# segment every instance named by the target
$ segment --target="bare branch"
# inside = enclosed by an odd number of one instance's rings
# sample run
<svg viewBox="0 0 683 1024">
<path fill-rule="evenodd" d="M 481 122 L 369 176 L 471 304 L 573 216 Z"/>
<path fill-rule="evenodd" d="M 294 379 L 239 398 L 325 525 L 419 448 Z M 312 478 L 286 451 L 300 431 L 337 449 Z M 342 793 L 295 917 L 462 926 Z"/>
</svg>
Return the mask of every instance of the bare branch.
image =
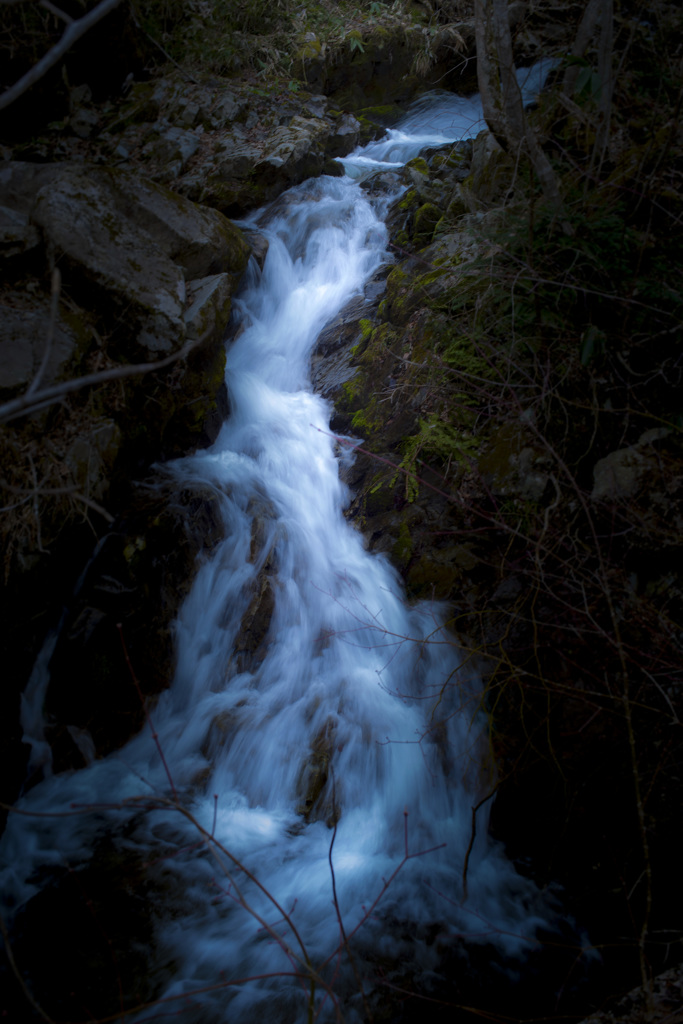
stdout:
<svg viewBox="0 0 683 1024">
<path fill-rule="evenodd" d="M 122 0 L 102 0 L 99 4 L 84 16 L 68 24 L 59 42 L 53 47 L 16 83 L 0 95 L 0 110 L 8 107 L 51 69 L 80 37 L 112 11 Z"/>
<path fill-rule="evenodd" d="M 40 0 L 39 5 L 47 10 L 61 20 L 68 24 L 72 24 L 74 20 L 70 15 L 58 8 L 48 0 Z"/>
<path fill-rule="evenodd" d="M 115 380 L 141 375 L 164 368 L 185 357 L 195 348 L 199 346 L 210 335 L 208 330 L 200 339 L 187 342 L 180 350 L 165 358 L 154 362 L 137 364 L 127 364 L 62 382 L 32 393 L 28 392 L 19 397 L 0 405 L 0 422 L 7 422 L 31 413 L 60 401 L 68 395 L 86 387 L 95 386 Z"/>
</svg>

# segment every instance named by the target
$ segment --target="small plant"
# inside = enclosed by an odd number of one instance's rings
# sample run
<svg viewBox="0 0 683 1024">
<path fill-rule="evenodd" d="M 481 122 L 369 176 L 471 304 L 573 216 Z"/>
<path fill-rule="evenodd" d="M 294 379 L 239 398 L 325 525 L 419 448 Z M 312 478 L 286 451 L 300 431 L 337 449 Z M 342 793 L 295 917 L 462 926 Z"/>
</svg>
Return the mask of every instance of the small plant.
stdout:
<svg viewBox="0 0 683 1024">
<path fill-rule="evenodd" d="M 405 475 L 405 499 L 410 502 L 414 501 L 419 492 L 418 465 L 423 461 L 421 457 L 431 457 L 446 465 L 444 476 L 447 476 L 452 463 L 462 463 L 476 456 L 479 449 L 479 442 L 473 437 L 453 427 L 433 413 L 425 420 L 420 420 L 420 430 L 405 442 L 403 458 L 390 483 L 390 487 L 394 486 L 399 476 L 399 471 Z"/>
<path fill-rule="evenodd" d="M 358 30 L 354 30 L 349 33 L 348 37 L 351 54 L 358 53 L 363 54 L 365 51 L 365 47 L 363 43 L 361 34 Z"/>
</svg>

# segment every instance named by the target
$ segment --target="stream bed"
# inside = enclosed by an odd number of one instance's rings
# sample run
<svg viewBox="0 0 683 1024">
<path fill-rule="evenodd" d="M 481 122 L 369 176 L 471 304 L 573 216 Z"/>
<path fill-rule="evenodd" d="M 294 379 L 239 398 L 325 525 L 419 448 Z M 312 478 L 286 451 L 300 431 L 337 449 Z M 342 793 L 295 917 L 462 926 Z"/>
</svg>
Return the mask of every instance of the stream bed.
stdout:
<svg viewBox="0 0 683 1024">
<path fill-rule="evenodd" d="M 253 260 L 237 301 L 226 372 L 231 412 L 213 446 L 165 467 L 180 486 L 208 486 L 219 499 L 225 538 L 203 562 L 176 624 L 177 670 L 172 684 L 151 710 L 148 727 L 118 753 L 76 772 L 49 775 L 22 798 L 2 840 L 4 913 L 17 918 L 55 872 L 86 877 L 99 857 L 115 875 L 118 865 L 136 863 L 136 883 L 126 891 L 132 932 L 112 974 L 120 990 L 121 1019 L 215 1023 L 255 1021 L 368 1020 L 382 1003 L 382 988 L 443 995 L 445 969 L 489 950 L 514 973 L 555 919 L 551 901 L 511 864 L 500 845 L 487 838 L 487 798 L 495 786 L 480 681 L 443 625 L 449 610 L 435 603 L 407 604 L 399 576 L 385 558 L 368 553 L 361 534 L 343 518 L 350 497 L 339 471 L 363 439 L 335 438 L 330 431 L 331 405 L 310 390 L 310 361 L 319 333 L 391 258 L 384 218 L 393 196 L 370 196 L 363 184 L 375 171 L 394 171 L 422 150 L 476 135 L 483 125 L 478 100 L 437 93 L 423 98 L 385 138 L 342 160 L 346 176 L 316 178 L 296 187 L 243 224 L 267 237 L 268 251 L 262 269 Z M 80 1020 L 104 1015 L 83 995 Z M 543 68 L 523 85 L 531 99 L 542 83 Z M 26 722 L 35 722 L 37 695 L 26 710 Z M 404 1019 L 396 1009 L 382 1019 Z"/>
</svg>

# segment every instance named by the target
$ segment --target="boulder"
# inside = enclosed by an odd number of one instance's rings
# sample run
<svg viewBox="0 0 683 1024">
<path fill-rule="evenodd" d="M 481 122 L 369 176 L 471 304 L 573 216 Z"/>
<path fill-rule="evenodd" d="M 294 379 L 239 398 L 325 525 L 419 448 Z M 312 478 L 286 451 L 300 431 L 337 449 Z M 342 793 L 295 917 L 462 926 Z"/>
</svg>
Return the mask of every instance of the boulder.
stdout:
<svg viewBox="0 0 683 1024">
<path fill-rule="evenodd" d="M 654 443 L 666 437 L 670 432 L 665 428 L 654 428 L 643 433 L 636 444 L 613 452 L 597 462 L 593 472 L 594 482 L 591 498 L 596 501 L 622 500 L 633 496 L 662 468 Z"/>
<path fill-rule="evenodd" d="M 172 353 L 184 344 L 188 323 L 196 321 L 197 309 L 189 310 L 201 290 L 204 320 L 208 313 L 208 304 L 214 303 L 208 322 L 219 336 L 224 331 L 229 315 L 229 297 L 248 260 L 249 247 L 239 232 L 220 212 L 202 208 L 162 186 L 142 178 L 131 171 L 69 164 L 39 165 L 12 163 L 0 170 L 0 251 L 13 253 L 35 248 L 41 235 L 50 258 L 60 267 L 65 288 L 87 308 L 113 306 L 117 320 L 126 322 L 128 336 L 134 341 L 125 354 L 132 358 L 147 358 L 154 353 Z M 32 360 L 17 353 L 12 358 L 14 370 L 6 370 L 23 380 Z M 221 276 L 221 287 L 189 289 L 187 283 Z M 26 364 L 21 372 L 17 360 Z M 7 244 L 2 247 L 3 229 Z"/>
<path fill-rule="evenodd" d="M 178 190 L 200 203 L 205 203 L 231 215 L 274 199 L 286 189 L 312 176 L 338 169 L 332 162 L 333 158 L 346 155 L 357 146 L 361 138 L 362 125 L 355 117 L 345 114 L 329 117 L 313 116 L 310 102 L 300 108 L 302 112 L 287 118 L 287 123 L 267 126 L 260 123 L 250 130 L 239 124 L 233 124 L 215 140 L 212 150 L 204 152 L 201 162 L 195 160 L 177 183 Z M 321 104 L 313 103 L 313 110 L 321 109 Z"/>
<path fill-rule="evenodd" d="M 207 334 L 214 335 L 223 330 L 229 318 L 231 303 L 232 283 L 229 273 L 221 273 L 192 282 L 191 303 L 183 314 L 188 338 L 199 339 Z"/>
<path fill-rule="evenodd" d="M 362 128 L 361 122 L 350 113 L 342 113 L 337 119 L 334 132 L 326 148 L 327 155 L 332 158 L 345 156 L 358 146 L 361 140 Z"/>
<path fill-rule="evenodd" d="M 330 125 L 320 119 L 295 116 L 287 127 L 278 128 L 268 138 L 263 155 L 255 169 L 257 176 L 262 177 L 270 191 L 274 188 L 278 192 L 312 174 L 321 172 L 325 162 L 326 146 L 331 134 Z"/>
<path fill-rule="evenodd" d="M 66 166 L 50 183 L 38 191 L 31 219 L 42 230 L 50 256 L 60 267 L 66 285 L 82 295 L 92 289 L 109 298 L 120 311 L 125 310 L 135 323 L 138 345 L 148 353 L 159 352 L 168 353 L 181 346 L 186 336 L 182 315 L 186 297 L 184 272 L 155 242 L 145 229 L 118 207 L 116 189 L 110 188 L 108 172 Z"/>
<path fill-rule="evenodd" d="M 240 231 L 218 211 L 199 206 L 169 189 L 126 171 L 104 172 L 118 212 L 145 230 L 164 253 L 183 269 L 187 281 L 219 273 L 231 273 L 234 284 L 245 268 L 250 250 Z"/>
</svg>

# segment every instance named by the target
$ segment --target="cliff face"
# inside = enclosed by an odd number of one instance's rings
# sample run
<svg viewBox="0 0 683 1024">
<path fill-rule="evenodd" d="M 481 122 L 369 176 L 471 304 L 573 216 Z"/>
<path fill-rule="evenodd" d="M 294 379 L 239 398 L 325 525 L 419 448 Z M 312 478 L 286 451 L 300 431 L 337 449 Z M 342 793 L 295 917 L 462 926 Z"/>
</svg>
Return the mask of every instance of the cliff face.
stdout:
<svg viewBox="0 0 683 1024">
<path fill-rule="evenodd" d="M 543 883 L 560 881 L 594 945 L 605 945 L 605 992 L 627 973 L 665 968 L 670 934 L 680 934 L 676 851 L 683 588 L 681 549 L 683 459 L 679 411 L 680 287 L 680 60 L 673 45 L 682 27 L 675 4 L 658 3 L 646 16 L 624 4 L 615 13 L 614 64 L 618 69 L 607 127 L 601 107 L 597 40 L 573 65 L 578 71 L 569 90 L 561 70 L 531 118 L 562 183 L 562 217 L 541 198 L 527 163 L 483 132 L 473 143 L 424 154 L 403 171 L 404 192 L 389 217 L 396 262 L 370 284 L 368 301 L 348 309 L 323 335 L 314 361 L 316 386 L 335 403 L 334 431 L 365 440 L 347 479 L 354 495 L 348 516 L 401 570 L 411 596 L 450 601 L 453 628 L 484 674 L 499 776 L 492 828 Z M 143 724 L 138 697 L 131 688 L 116 624 L 122 627 L 144 694 L 162 690 L 172 669 L 172 622 L 201 552 L 220 534 L 211 493 L 171 493 L 162 474 L 148 476 L 150 463 L 207 443 L 225 412 L 222 343 L 235 290 L 255 236 L 245 239 L 229 221 L 308 176 L 339 168 L 330 161 L 380 133 L 402 103 L 426 83 L 474 91 L 472 12 L 457 4 L 441 8 L 441 21 L 369 11 L 335 31 L 313 20 L 287 35 L 293 58 L 283 77 L 277 26 L 239 57 L 234 28 L 224 48 L 235 76 L 212 73 L 164 68 L 128 84 L 124 98 L 66 83 L 59 122 L 35 140 L 8 134 L 0 167 L 0 259 L 3 263 L 0 394 L 7 403 L 27 392 L 52 344 L 37 390 L 79 376 L 189 352 L 157 371 L 98 385 L 11 420 L 2 428 L 5 564 L 2 661 L 16 667 L 3 681 L 7 798 L 11 801 L 24 776 L 18 697 L 46 631 L 68 607 L 47 701 L 57 768 L 76 767 L 86 756 L 107 754 Z M 577 27 L 569 13 L 514 3 L 511 11 L 519 60 L 570 49 Z M 255 77 L 256 60 L 271 64 L 272 77 Z M 247 21 L 236 32 L 256 39 Z"/>
</svg>

